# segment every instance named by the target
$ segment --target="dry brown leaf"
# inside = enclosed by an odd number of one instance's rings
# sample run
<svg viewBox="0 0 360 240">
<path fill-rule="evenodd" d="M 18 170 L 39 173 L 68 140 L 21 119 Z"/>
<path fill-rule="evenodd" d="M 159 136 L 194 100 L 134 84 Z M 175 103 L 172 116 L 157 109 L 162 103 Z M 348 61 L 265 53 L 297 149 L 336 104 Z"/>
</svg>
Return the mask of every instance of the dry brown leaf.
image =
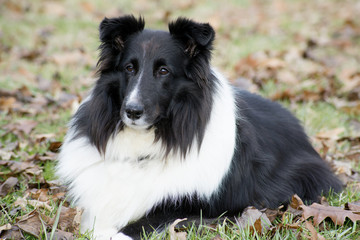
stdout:
<svg viewBox="0 0 360 240">
<path fill-rule="evenodd" d="M 10 168 L 12 174 L 14 175 L 20 173 L 24 173 L 29 174 L 33 176 L 39 176 L 42 172 L 42 171 L 41 167 L 32 162 L 28 161 L 19 162 L 17 161 L 8 161 L 6 165 Z"/>
<path fill-rule="evenodd" d="M 55 54 L 52 57 L 52 61 L 56 64 L 61 66 L 76 65 L 76 66 L 83 65 L 91 65 L 92 61 L 92 59 L 87 55 L 79 50 L 76 49 L 76 50 L 66 52 Z"/>
<path fill-rule="evenodd" d="M 20 229 L 38 238 L 39 238 L 39 234 L 41 233 L 42 228 L 42 224 L 41 222 L 39 213 L 35 210 L 31 212 L 21 217 L 21 218 L 16 224 Z"/>
<path fill-rule="evenodd" d="M 355 212 L 358 214 L 360 214 L 360 201 L 355 201 L 357 202 L 347 203 L 345 205 L 345 209 L 348 210 Z"/>
<path fill-rule="evenodd" d="M 9 224 L 7 224 L 0 226 L 0 233 L 5 230 L 10 230 L 12 228 L 11 224 L 7 223 Z"/>
<path fill-rule="evenodd" d="M 13 107 L 13 106 L 16 102 L 16 98 L 11 96 L 9 97 L 0 97 L 0 110 L 5 111 L 7 111 Z"/>
<path fill-rule="evenodd" d="M 24 239 L 24 238 L 19 228 L 20 227 L 15 226 L 11 226 L 11 228 L 9 229 L 4 229 L 1 231 L 0 232 L 0 239 Z"/>
<path fill-rule="evenodd" d="M 81 2 L 80 4 L 83 10 L 90 13 L 93 13 L 96 8 L 95 7 L 92 3 L 88 2 Z"/>
<path fill-rule="evenodd" d="M 303 201 L 302 200 L 297 194 L 296 194 L 292 196 L 292 199 L 290 203 L 290 206 L 295 209 L 299 209 L 297 210 L 301 209 L 302 205 L 304 205 Z"/>
<path fill-rule="evenodd" d="M 57 229 L 54 234 L 53 237 L 54 240 L 71 240 L 75 239 L 75 237 L 73 233 L 60 230 Z M 47 234 L 47 238 L 50 239 L 50 237 L 51 233 L 45 233 Z"/>
<path fill-rule="evenodd" d="M 263 211 L 262 209 L 262 212 L 264 212 L 272 224 L 274 222 L 276 218 L 282 214 L 279 209 L 266 209 Z"/>
<path fill-rule="evenodd" d="M 186 240 L 187 238 L 187 233 L 185 232 L 176 232 L 175 230 L 175 226 L 179 223 L 183 221 L 184 221 L 188 220 L 185 218 L 183 219 L 178 219 L 176 220 L 171 224 L 169 228 L 170 240 Z"/>
<path fill-rule="evenodd" d="M 54 1 L 46 1 L 41 5 L 42 7 L 42 11 L 50 16 L 64 17 L 68 11 L 67 12 L 66 8 L 63 3 Z"/>
<path fill-rule="evenodd" d="M 50 212 L 53 211 L 53 207 L 52 207 L 46 202 L 44 202 L 36 200 L 27 200 L 25 195 L 25 197 L 18 197 L 16 201 L 14 202 L 14 206 L 19 206 L 24 210 L 26 210 L 27 203 L 35 208 L 43 208 L 49 210 Z"/>
<path fill-rule="evenodd" d="M 292 215 L 294 220 L 297 220 L 302 218 L 303 211 L 301 207 L 301 206 L 305 204 L 303 202 L 299 196 L 295 194 L 295 195 L 292 196 L 292 199 L 285 212 L 282 216 L 282 222 L 287 222 L 286 218 L 288 217 L 288 213 Z M 286 228 L 294 229 L 298 229 L 300 228 L 299 223 L 298 221 L 293 224 L 287 224 L 283 226 Z"/>
<path fill-rule="evenodd" d="M 359 100 L 355 101 L 348 101 L 340 99 L 335 99 L 331 102 L 335 105 L 336 108 L 340 109 L 346 113 L 354 115 L 359 115 L 360 113 L 360 102 Z"/>
<path fill-rule="evenodd" d="M 315 228 L 309 221 L 305 221 L 305 227 L 310 231 L 311 235 L 311 240 L 325 240 L 325 238 L 317 232 Z"/>
<path fill-rule="evenodd" d="M 288 70 L 284 69 L 283 69 L 277 72 L 277 74 L 276 79 L 277 77 L 278 82 L 284 83 L 291 86 L 295 86 L 295 85 L 299 84 L 300 81 L 299 80 L 295 75 L 294 73 Z"/>
<path fill-rule="evenodd" d="M 36 134 L 35 136 L 36 142 L 43 142 L 47 140 L 53 139 L 57 136 L 56 135 L 55 133 L 48 133 L 44 134 Z"/>
<path fill-rule="evenodd" d="M 14 155 L 13 152 L 6 151 L 2 149 L 0 149 L 0 160 L 9 161 L 12 157 Z"/>
<path fill-rule="evenodd" d="M 360 86 L 360 73 L 358 69 L 356 68 L 344 68 L 339 75 L 339 77 L 343 85 L 342 86 L 341 90 L 344 92 L 348 92 L 354 89 L 355 88 Z"/>
<path fill-rule="evenodd" d="M 263 213 L 254 207 L 247 207 L 239 218 L 236 219 L 238 226 L 242 229 L 248 228 L 248 227 L 253 230 L 260 234 L 269 230 L 272 224 L 268 218 L 265 213 Z"/>
<path fill-rule="evenodd" d="M 0 190 L 0 197 L 4 197 L 5 196 L 10 192 L 11 192 L 11 191 L 18 182 L 18 179 L 14 177 L 9 177 L 2 185 L 1 183 Z"/>
<path fill-rule="evenodd" d="M 21 119 L 23 120 L 19 120 L 14 123 L 10 123 L 3 126 L 3 128 L 12 132 L 17 135 L 20 133 L 24 133 L 28 135 L 38 124 L 38 122 L 34 120 L 26 119 Z"/>
<path fill-rule="evenodd" d="M 339 139 L 341 134 L 344 133 L 345 129 L 344 127 L 338 127 L 340 128 L 336 128 L 329 130 L 319 132 L 316 134 L 316 138 L 329 140 L 333 140 L 335 141 Z"/>
<path fill-rule="evenodd" d="M 331 163 L 332 167 L 337 175 L 344 174 L 351 176 L 352 174 L 352 163 L 347 161 L 341 161 L 333 160 Z"/>
<path fill-rule="evenodd" d="M 70 208 L 62 206 L 61 208 L 59 221 L 58 226 L 57 228 L 64 231 L 68 231 L 73 232 L 74 230 L 78 230 L 79 225 L 74 224 L 74 220 L 78 213 L 78 209 L 74 208 Z"/>
<path fill-rule="evenodd" d="M 48 191 L 50 190 L 43 188 L 39 189 L 31 189 L 29 193 L 31 198 L 39 201 L 46 202 L 50 200 L 49 198 Z"/>
<path fill-rule="evenodd" d="M 345 210 L 340 207 L 328 206 L 324 206 L 317 203 L 313 203 L 311 206 L 307 206 L 303 205 L 301 206 L 304 211 L 303 216 L 305 220 L 309 218 L 310 217 L 314 217 L 313 220 L 315 225 L 318 226 L 325 218 L 329 217 L 335 224 L 339 225 L 343 225 L 345 221 L 346 217 L 347 218 L 354 222 L 356 221 L 360 221 L 360 215 L 353 212 L 354 211 Z"/>
<path fill-rule="evenodd" d="M 56 152 L 54 153 L 58 152 L 62 144 L 62 142 L 58 141 L 54 142 L 50 142 L 50 146 L 49 144 L 48 150 L 52 151 L 50 152 Z"/>
</svg>

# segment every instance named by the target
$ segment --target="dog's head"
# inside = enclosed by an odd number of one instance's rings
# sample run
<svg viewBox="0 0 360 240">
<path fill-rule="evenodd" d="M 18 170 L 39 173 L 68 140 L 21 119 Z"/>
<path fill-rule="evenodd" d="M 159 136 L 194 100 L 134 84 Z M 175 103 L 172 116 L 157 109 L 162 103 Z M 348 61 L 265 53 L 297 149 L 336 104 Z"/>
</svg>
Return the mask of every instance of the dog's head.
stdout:
<svg viewBox="0 0 360 240">
<path fill-rule="evenodd" d="M 77 131 L 75 137 L 86 135 L 92 144 L 96 146 L 100 152 L 104 152 L 109 138 L 125 127 L 141 130 L 154 129 L 155 133 L 155 141 L 161 140 L 167 152 L 179 150 L 184 156 L 194 142 L 201 144 L 210 114 L 212 103 L 212 92 L 215 87 L 214 80 L 209 63 L 211 55 L 212 45 L 215 35 L 214 31 L 209 24 L 204 24 L 181 18 L 169 24 L 169 32 L 164 31 L 144 30 L 144 22 L 142 18 L 137 19 L 131 15 L 117 18 L 105 18 L 100 25 L 100 56 L 98 64 L 98 72 L 99 78 L 90 98 L 81 105 L 74 118 L 73 124 Z"/>
<path fill-rule="evenodd" d="M 210 71 L 209 67 L 210 53 L 215 33 L 210 25 L 197 23 L 183 18 L 169 24 L 169 32 L 162 31 L 144 30 L 144 22 L 142 18 L 137 19 L 131 15 L 117 18 L 105 18 L 100 25 L 101 54 L 98 66 L 99 75 L 116 74 L 120 82 L 121 102 L 120 114 L 122 122 L 128 127 L 139 129 L 147 129 L 163 119 L 168 117 L 169 107 L 172 101 L 186 101 L 182 98 L 190 97 L 187 92 L 204 88 Z"/>
</svg>

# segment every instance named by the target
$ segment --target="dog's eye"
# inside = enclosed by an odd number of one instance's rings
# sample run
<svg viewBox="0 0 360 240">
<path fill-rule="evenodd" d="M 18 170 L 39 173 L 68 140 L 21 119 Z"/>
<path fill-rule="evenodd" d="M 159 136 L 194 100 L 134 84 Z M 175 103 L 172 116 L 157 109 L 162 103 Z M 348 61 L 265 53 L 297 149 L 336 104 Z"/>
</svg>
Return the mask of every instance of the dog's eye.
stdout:
<svg viewBox="0 0 360 240">
<path fill-rule="evenodd" d="M 126 66 L 125 69 L 126 71 L 130 73 L 134 73 L 135 71 L 135 69 L 133 65 L 131 64 L 130 64 Z"/>
<path fill-rule="evenodd" d="M 161 67 L 158 72 L 159 74 L 163 76 L 168 74 L 169 72 L 169 70 L 163 67 Z"/>
</svg>

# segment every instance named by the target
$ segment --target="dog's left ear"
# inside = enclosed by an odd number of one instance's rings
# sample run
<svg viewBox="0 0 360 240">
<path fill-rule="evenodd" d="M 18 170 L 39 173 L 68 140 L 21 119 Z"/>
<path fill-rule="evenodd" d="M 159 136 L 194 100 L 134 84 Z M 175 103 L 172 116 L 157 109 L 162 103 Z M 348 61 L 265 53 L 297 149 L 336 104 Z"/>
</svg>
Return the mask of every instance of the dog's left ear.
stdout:
<svg viewBox="0 0 360 240">
<path fill-rule="evenodd" d="M 212 48 L 213 41 L 215 37 L 215 32 L 209 24 L 205 23 L 198 23 L 188 19 L 184 18 L 178 18 L 177 20 L 169 24 L 169 30 L 170 34 L 183 43 L 185 47 L 184 50 L 187 55 L 191 58 L 196 56 L 201 52 L 205 53 L 208 58 L 210 55 Z"/>
<path fill-rule="evenodd" d="M 190 60 L 185 68 L 185 72 L 188 78 L 194 80 L 198 84 L 200 88 L 204 88 L 208 85 L 211 73 L 210 65 L 211 53 L 213 43 L 215 36 L 215 32 L 209 24 L 205 23 L 198 23 L 188 19 L 184 18 L 180 18 L 175 21 L 169 24 L 169 32 L 174 38 L 182 43 L 184 52 L 189 58 Z"/>
</svg>

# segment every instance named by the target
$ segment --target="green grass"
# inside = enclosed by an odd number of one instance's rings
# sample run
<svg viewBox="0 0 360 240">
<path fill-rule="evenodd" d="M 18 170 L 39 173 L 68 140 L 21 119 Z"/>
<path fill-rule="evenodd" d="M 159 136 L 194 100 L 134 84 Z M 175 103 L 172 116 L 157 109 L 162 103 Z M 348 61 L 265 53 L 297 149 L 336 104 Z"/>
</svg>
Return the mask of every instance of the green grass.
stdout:
<svg viewBox="0 0 360 240">
<path fill-rule="evenodd" d="M 225 3 L 220 1 L 188 1 L 188 5 L 182 2 L 164 0 L 139 2 L 127 0 L 116 3 L 109 0 L 102 1 L 96 0 L 91 2 L 89 11 L 82 1 L 63 0 L 54 2 L 65 9 L 65 16 L 46 10 L 44 1 L 9 0 L 4 2 L 0 9 L 0 90 L 14 90 L 26 85 L 34 96 L 40 95 L 53 97 L 51 92 L 40 90 L 37 79 L 42 78 L 50 80 L 56 79 L 64 92 L 84 95 L 90 88 L 81 84 L 79 79 L 93 76 L 98 53 L 98 25 L 104 15 L 109 16 L 128 13 L 145 16 L 147 27 L 167 30 L 167 20 L 172 20 L 179 16 L 185 16 L 202 21 L 209 21 L 218 28 L 212 63 L 234 79 L 238 77 L 234 68 L 240 60 L 250 54 L 264 50 L 275 52 L 285 51 L 291 47 L 303 48 L 307 38 L 319 38 L 327 36 L 331 39 L 335 30 L 341 27 L 345 20 L 336 14 L 336 9 L 345 6 L 349 12 L 356 1 L 314 1 L 309 5 L 305 0 L 279 1 L 283 5 L 276 6 L 277 1 L 230 0 Z M 16 161 L 25 161 L 30 155 L 47 153 L 49 141 L 59 141 L 63 140 L 71 113 L 71 109 L 61 109 L 55 106 L 51 106 L 40 113 L 33 115 L 0 112 L 0 149 L 10 143 L 18 141 L 20 148 L 14 151 Z M 360 116 L 350 115 L 326 101 L 308 101 L 300 102 L 282 101 L 281 103 L 299 118 L 308 134 L 313 137 L 319 132 L 341 127 L 345 129 L 343 136 L 349 136 L 355 132 L 350 126 L 350 121 L 355 119 L 360 121 Z M 197 227 L 193 226 L 188 229 L 188 239 L 211 239 L 219 235 L 222 239 L 270 239 L 306 239 L 310 232 L 303 226 L 296 230 L 279 226 L 294 223 L 294 216 L 288 214 L 282 219 L 277 219 L 276 229 L 264 234 L 255 234 L 249 229 L 240 229 L 235 225 L 228 222 L 219 224 L 215 230 L 205 226 Z M 12 212 L 16 208 L 13 204 L 18 197 L 23 197 L 28 187 L 28 182 L 40 184 L 35 178 L 25 179 L 20 173 L 19 182 L 14 191 L 0 199 L 0 226 L 9 223 L 14 224 L 22 216 L 35 209 L 29 205 L 25 210 Z M 359 223 L 346 222 L 345 226 L 336 226 L 327 220 L 319 231 L 327 239 L 360 239 Z M 57 65 L 50 59 L 56 54 L 75 51 L 80 49 L 92 60 L 89 65 L 80 64 Z M 33 119 L 39 123 L 29 136 L 19 137 L 12 133 L 6 134 L 2 126 L 21 119 Z M 360 201 L 360 193 L 349 185 L 342 193 L 328 196 L 329 204 L 335 206 L 343 206 L 346 202 Z M 259 91 L 262 96 L 269 97 L 280 91 L 286 90 L 290 87 L 268 79 Z M 47 182 L 56 178 L 54 171 L 55 161 L 48 161 L 40 164 L 43 169 L 42 176 Z M 334 68 L 334 72 L 338 73 L 345 67 L 349 66 L 358 67 L 359 61 L 353 55 L 352 51 L 346 53 L 347 64 Z M 312 85 L 296 88 L 300 92 L 304 90 L 315 90 L 328 85 L 327 79 L 316 79 Z M 19 59 L 22 53 L 38 49 L 41 53 L 40 59 L 33 60 Z M 329 44 L 321 54 L 329 58 L 339 55 L 339 50 Z M 54 133 L 55 137 L 39 144 L 34 140 L 36 135 Z M 339 144 L 331 151 L 346 152 L 350 145 L 347 141 Z M 60 202 L 50 202 L 54 208 L 52 212 L 43 212 L 48 216 L 55 216 Z M 20 10 L 8 8 L 5 2 L 13 2 Z M 78 239 L 87 239 L 92 237 L 92 232 L 78 236 Z M 11 173 L 8 168 L 0 166 L 0 173 Z M 353 163 L 356 170 L 360 170 L 360 161 Z M 359 43 L 359 38 L 350 39 L 354 45 Z M 4 183 L 7 175 L 0 175 L 0 181 Z M 159 235 L 154 234 L 147 239 L 159 239 Z M 30 235 L 26 235 L 25 239 L 36 239 Z M 330 8 L 321 8 L 328 3 Z M 341 79 L 336 79 L 341 87 Z M 44 31 L 49 33 L 41 35 Z"/>
</svg>

